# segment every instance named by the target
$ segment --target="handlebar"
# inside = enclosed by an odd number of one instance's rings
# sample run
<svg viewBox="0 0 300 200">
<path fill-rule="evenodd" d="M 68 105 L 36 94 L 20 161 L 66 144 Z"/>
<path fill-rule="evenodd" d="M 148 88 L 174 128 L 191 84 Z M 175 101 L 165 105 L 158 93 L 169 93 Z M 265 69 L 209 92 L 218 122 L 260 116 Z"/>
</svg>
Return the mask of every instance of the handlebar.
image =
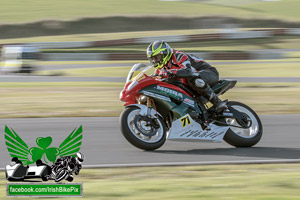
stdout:
<svg viewBox="0 0 300 200">
<path fill-rule="evenodd" d="M 157 80 L 164 82 L 164 80 L 168 79 L 169 78 L 165 78 L 161 75 L 151 75 L 150 77 Z"/>
<path fill-rule="evenodd" d="M 163 76 L 161 75 L 152 75 L 151 77 L 155 79 L 163 82 L 166 82 L 170 79 L 168 78 L 163 78 Z"/>
</svg>

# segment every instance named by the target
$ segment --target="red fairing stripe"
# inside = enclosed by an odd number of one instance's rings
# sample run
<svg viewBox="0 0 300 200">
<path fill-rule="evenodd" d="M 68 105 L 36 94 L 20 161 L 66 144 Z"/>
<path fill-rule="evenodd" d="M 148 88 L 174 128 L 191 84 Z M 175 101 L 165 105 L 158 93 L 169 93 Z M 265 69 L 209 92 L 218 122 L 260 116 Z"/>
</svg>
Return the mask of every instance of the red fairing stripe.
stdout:
<svg viewBox="0 0 300 200">
<path fill-rule="evenodd" d="M 145 78 L 139 81 L 137 85 L 129 91 L 127 91 L 127 89 L 131 82 L 126 84 L 124 87 L 124 88 L 121 93 L 121 97 L 120 97 L 122 101 L 126 101 L 124 105 L 136 104 L 136 100 L 140 94 L 138 92 L 142 89 L 148 86 L 153 85 L 157 85 L 169 88 L 184 94 L 191 97 L 191 95 L 186 92 L 182 89 L 176 86 L 163 82 L 156 80 L 150 77 L 145 74 Z"/>
</svg>

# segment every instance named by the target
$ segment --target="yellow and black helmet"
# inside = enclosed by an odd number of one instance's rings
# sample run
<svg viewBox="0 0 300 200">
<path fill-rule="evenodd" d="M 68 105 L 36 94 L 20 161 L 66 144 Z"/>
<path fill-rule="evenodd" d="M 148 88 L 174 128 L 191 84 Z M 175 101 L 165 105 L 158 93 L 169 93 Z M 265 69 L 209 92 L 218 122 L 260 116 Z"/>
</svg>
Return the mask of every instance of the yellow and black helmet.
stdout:
<svg viewBox="0 0 300 200">
<path fill-rule="evenodd" d="M 166 65 L 170 59 L 172 55 L 172 50 L 168 44 L 164 41 L 154 41 L 148 46 L 147 51 L 147 56 L 150 61 L 154 66 L 155 68 L 159 69 Z"/>
</svg>

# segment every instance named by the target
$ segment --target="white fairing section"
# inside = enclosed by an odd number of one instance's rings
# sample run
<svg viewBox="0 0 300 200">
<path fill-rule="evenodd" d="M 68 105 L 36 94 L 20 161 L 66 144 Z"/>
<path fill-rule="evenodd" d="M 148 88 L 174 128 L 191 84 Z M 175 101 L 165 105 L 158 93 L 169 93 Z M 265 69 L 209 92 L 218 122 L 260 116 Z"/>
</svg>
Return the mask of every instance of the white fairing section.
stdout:
<svg viewBox="0 0 300 200">
<path fill-rule="evenodd" d="M 220 142 L 222 141 L 224 136 L 229 128 L 228 126 L 218 126 L 211 123 L 209 126 L 210 126 L 210 130 L 203 130 L 200 124 L 196 122 L 195 122 L 188 114 L 178 119 L 172 123 L 172 127 L 169 132 L 167 138 L 167 139 L 171 140 L 184 141 L 194 141 L 215 142 Z"/>
<path fill-rule="evenodd" d="M 13 174 L 15 170 L 16 169 L 22 164 L 16 164 L 12 166 L 11 165 L 7 165 L 6 168 L 6 172 L 9 178 L 10 177 L 13 175 Z"/>
<path fill-rule="evenodd" d="M 28 175 L 30 172 L 34 172 L 35 174 L 33 176 L 41 175 L 41 174 L 45 168 L 45 166 L 30 166 L 27 172 Z"/>
</svg>

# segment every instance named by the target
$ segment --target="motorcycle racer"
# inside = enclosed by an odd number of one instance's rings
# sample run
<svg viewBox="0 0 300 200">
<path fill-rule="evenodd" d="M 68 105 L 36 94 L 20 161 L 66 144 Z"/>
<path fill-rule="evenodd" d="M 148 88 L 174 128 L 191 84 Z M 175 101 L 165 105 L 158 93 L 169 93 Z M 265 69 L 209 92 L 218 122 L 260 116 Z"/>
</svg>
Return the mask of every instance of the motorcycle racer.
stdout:
<svg viewBox="0 0 300 200">
<path fill-rule="evenodd" d="M 50 176 L 50 179 L 53 179 L 57 182 L 63 180 L 61 179 L 65 179 L 69 181 L 73 181 L 73 179 L 74 179 L 72 174 L 75 173 L 75 175 L 78 175 L 82 167 L 82 163 L 84 159 L 84 157 L 82 153 L 78 152 L 76 155 L 76 157 L 70 156 L 64 156 L 57 159 L 52 167 L 52 172 Z"/>
<path fill-rule="evenodd" d="M 147 51 L 147 56 L 150 61 L 155 67 L 155 74 L 163 76 L 165 78 L 170 78 L 179 79 L 182 83 L 191 86 L 196 92 L 200 93 L 212 103 L 215 108 L 216 112 L 221 112 L 227 108 L 226 103 L 219 99 L 218 97 L 210 87 L 214 85 L 218 82 L 219 78 L 219 74 L 215 67 L 213 67 L 202 59 L 198 58 L 193 55 L 180 51 L 173 49 L 164 41 L 154 41 L 148 46 Z"/>
</svg>

